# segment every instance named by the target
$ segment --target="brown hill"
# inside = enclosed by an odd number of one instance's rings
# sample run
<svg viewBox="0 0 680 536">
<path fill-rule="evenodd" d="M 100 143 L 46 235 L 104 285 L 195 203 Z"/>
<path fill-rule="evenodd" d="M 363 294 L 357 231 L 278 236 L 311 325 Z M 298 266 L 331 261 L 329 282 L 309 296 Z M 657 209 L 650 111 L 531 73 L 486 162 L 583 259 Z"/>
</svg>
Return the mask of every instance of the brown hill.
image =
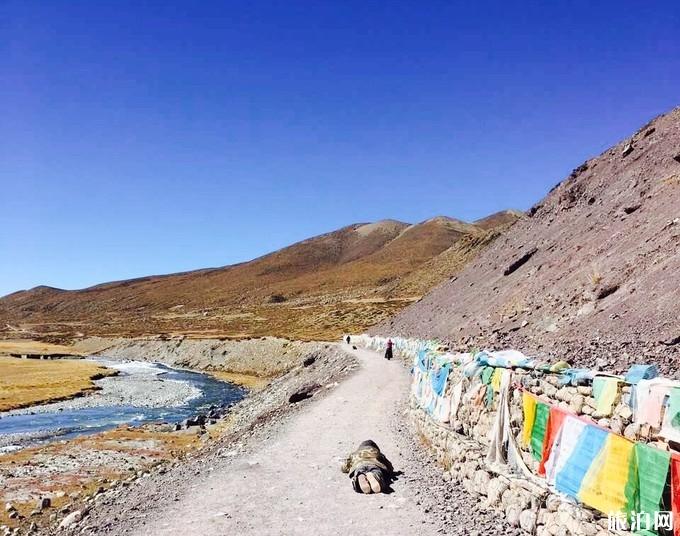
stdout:
<svg viewBox="0 0 680 536">
<path fill-rule="evenodd" d="M 505 210 L 490 215 L 484 218 L 475 221 L 474 225 L 485 230 L 490 230 L 513 223 L 524 214 L 515 210 Z"/>
<path fill-rule="evenodd" d="M 677 301 L 680 284 L 680 107 L 659 117 L 611 149 L 579 166 L 511 229 L 467 265 L 456 277 L 378 328 L 377 332 L 446 339 L 455 347 L 477 346 L 514 347 L 532 353 L 589 365 L 598 363 L 625 369 L 631 362 L 656 360 L 665 363 L 668 373 L 680 355 L 680 314 Z"/>
<path fill-rule="evenodd" d="M 18 330 L 35 335 L 59 337 L 80 333 L 88 335 L 136 335 L 160 333 L 181 333 L 197 336 L 246 337 L 272 335 L 304 339 L 337 337 L 344 332 L 362 330 L 394 313 L 455 272 L 499 233 L 494 225 L 479 226 L 444 217 L 438 217 L 415 225 L 389 220 L 366 224 L 357 224 L 306 240 L 249 262 L 226 267 L 107 283 L 81 290 L 68 291 L 44 287 L 18 292 L 0 299 L 0 325 L 15 336 Z M 463 255 L 459 255 L 456 244 L 466 244 Z"/>
</svg>

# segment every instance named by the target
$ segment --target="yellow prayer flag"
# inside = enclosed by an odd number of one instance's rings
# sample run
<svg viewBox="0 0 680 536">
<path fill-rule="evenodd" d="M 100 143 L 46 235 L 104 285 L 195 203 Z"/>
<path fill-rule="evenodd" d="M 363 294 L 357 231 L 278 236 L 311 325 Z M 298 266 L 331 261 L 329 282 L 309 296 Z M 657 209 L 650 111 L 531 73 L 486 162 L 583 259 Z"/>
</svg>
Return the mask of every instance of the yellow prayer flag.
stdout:
<svg viewBox="0 0 680 536">
<path fill-rule="evenodd" d="M 636 484 L 630 479 L 631 467 L 633 460 L 634 443 L 623 437 L 610 433 L 604 446 L 591 465 L 582 482 L 578 497 L 583 503 L 604 513 L 617 512 L 627 512 L 630 508 L 630 502 L 633 491 L 631 487 Z"/>
<path fill-rule="evenodd" d="M 497 367 L 495 368 L 490 382 L 494 392 L 499 393 L 500 391 L 501 380 L 505 369 Z"/>
<path fill-rule="evenodd" d="M 523 403 L 523 413 L 524 417 L 523 424 L 522 442 L 524 446 L 528 446 L 530 441 L 536 413 L 536 398 L 526 391 L 523 391 L 522 401 Z"/>
</svg>

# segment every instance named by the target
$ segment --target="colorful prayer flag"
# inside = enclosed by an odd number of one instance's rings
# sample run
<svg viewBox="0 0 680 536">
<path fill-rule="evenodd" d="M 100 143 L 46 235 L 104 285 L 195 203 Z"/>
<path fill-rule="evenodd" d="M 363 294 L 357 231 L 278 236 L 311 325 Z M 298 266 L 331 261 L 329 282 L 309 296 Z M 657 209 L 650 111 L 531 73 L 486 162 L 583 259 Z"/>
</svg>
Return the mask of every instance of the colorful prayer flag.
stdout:
<svg viewBox="0 0 680 536">
<path fill-rule="evenodd" d="M 634 453 L 638 492 L 634 511 L 653 514 L 665 510 L 661 505 L 662 499 L 667 481 L 671 456 L 669 452 L 639 442 L 634 445 Z"/>
<path fill-rule="evenodd" d="M 560 430 L 567 413 L 557 406 L 550 406 L 547 428 L 541 459 L 538 470 L 538 474 L 542 476 L 546 475 L 545 466 L 546 463 L 555 440 Z"/>
<path fill-rule="evenodd" d="M 604 447 L 600 451 L 583 479 L 578 496 L 579 500 L 585 504 L 605 513 L 628 513 L 634 508 L 637 483 L 634 459 L 634 443 L 626 438 L 613 433 L 608 433 Z"/>
<path fill-rule="evenodd" d="M 522 395 L 523 409 L 523 422 L 522 443 L 525 447 L 529 445 L 536 412 L 536 405 L 537 401 L 536 397 L 527 391 L 523 391 Z"/>
<path fill-rule="evenodd" d="M 531 433 L 531 439 L 530 444 L 532 453 L 535 459 L 540 461 L 542 457 L 544 440 L 546 434 L 548 417 L 550 412 L 550 406 L 542 402 L 538 402 L 536 406 L 536 412 L 534 422 Z"/>
<path fill-rule="evenodd" d="M 570 455 L 557 475 L 555 480 L 557 490 L 577 499 L 583 479 L 590 468 L 594 460 L 604 445 L 608 435 L 608 432 L 596 426 L 590 425 L 585 425 L 585 427 L 580 435 Z"/>
</svg>

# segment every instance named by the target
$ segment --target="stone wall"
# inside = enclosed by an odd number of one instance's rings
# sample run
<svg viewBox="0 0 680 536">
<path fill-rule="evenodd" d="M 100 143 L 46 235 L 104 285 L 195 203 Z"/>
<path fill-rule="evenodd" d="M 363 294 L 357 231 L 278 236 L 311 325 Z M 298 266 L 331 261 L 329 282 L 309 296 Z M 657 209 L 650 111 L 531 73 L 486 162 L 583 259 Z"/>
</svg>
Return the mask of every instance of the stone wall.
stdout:
<svg viewBox="0 0 680 536">
<path fill-rule="evenodd" d="M 492 438 L 491 434 L 497 415 L 498 395 L 490 403 L 468 395 L 480 384 L 480 379 L 466 378 L 461 367 L 455 367 L 450 371 L 446 395 L 450 394 L 452 386 L 462 382 L 463 397 L 454 418 L 447 422 L 440 422 L 423 408 L 418 398 L 412 393 L 409 400 L 409 416 L 416 433 L 424 445 L 431 450 L 444 470 L 444 478 L 462 485 L 468 492 L 477 496 L 484 507 L 496 511 L 510 523 L 529 533 L 540 536 L 573 534 L 584 536 L 603 536 L 610 533 L 608 516 L 551 490 L 537 472 L 539 463 L 521 441 L 523 421 L 522 394 L 523 390 L 538 396 L 543 401 L 635 441 L 646 441 L 668 451 L 668 447 L 662 438 L 656 436 L 657 430 L 639 426 L 633 422 L 633 413 L 629 407 L 630 385 L 620 385 L 610 414 L 598 414 L 591 385 L 560 385 L 560 374 L 533 369 L 512 369 L 512 384 L 509 397 L 510 427 L 524 461 L 534 478 L 524 478 L 507 466 L 489 465 L 486 460 Z M 413 345 L 406 350 L 394 352 L 409 364 L 413 363 Z M 437 346 L 429 342 L 431 351 Z"/>
<path fill-rule="evenodd" d="M 487 450 L 485 445 L 435 422 L 412 397 L 409 408 L 410 420 L 423 444 L 433 452 L 444 469 L 444 479 L 462 485 L 466 491 L 478 497 L 483 507 L 496 512 L 511 524 L 519 527 L 526 532 L 537 536 L 560 535 L 603 536 L 609 534 L 607 518 L 594 511 L 569 502 L 543 488 L 507 472 L 499 472 L 488 467 L 485 461 Z"/>
</svg>

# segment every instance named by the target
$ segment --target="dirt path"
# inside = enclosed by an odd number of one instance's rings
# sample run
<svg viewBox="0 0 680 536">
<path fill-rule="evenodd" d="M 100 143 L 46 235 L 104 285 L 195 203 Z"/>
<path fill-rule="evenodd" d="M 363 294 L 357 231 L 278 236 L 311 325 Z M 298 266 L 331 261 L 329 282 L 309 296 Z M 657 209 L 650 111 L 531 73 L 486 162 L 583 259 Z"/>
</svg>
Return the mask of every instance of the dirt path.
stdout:
<svg viewBox="0 0 680 536">
<path fill-rule="evenodd" d="M 434 526 L 425 522 L 426 515 L 417 504 L 417 493 L 402 458 L 392 422 L 395 406 L 407 395 L 409 378 L 407 370 L 397 361 L 388 362 L 376 353 L 361 349 L 353 352 L 363 367 L 322 400 L 313 403 L 288 423 L 277 436 L 246 457 L 237 458 L 225 467 L 217 468 L 208 476 L 187 484 L 188 488 L 176 501 L 151 509 L 139 534 L 185 534 L 222 535 L 226 534 L 347 535 L 355 534 L 390 535 L 434 534 Z M 343 455 L 351 451 L 360 441 L 369 438 L 375 440 L 403 475 L 394 485 L 393 494 L 366 496 L 354 493 L 347 477 L 339 469 Z"/>
</svg>

